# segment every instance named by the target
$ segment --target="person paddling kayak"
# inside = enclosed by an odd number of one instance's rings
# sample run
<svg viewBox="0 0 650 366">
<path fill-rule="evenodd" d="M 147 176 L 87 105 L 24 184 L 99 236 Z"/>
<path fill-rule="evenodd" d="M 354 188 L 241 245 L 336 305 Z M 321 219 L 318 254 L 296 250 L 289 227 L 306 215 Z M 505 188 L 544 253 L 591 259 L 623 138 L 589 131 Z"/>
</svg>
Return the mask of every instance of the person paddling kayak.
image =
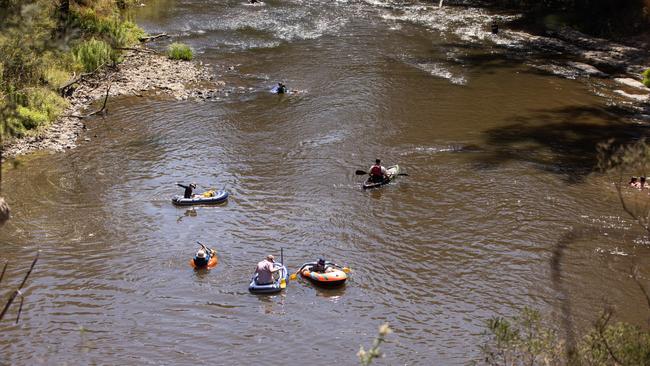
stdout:
<svg viewBox="0 0 650 366">
<path fill-rule="evenodd" d="M 381 165 L 381 160 L 376 158 L 375 163 L 375 164 L 371 166 L 368 173 L 370 177 L 370 181 L 373 182 L 380 182 L 384 181 L 388 179 L 387 172 L 386 168 Z"/>
<path fill-rule="evenodd" d="M 185 189 L 184 194 L 184 198 L 192 198 L 193 193 L 193 189 L 196 189 L 196 183 L 192 183 L 187 186 L 177 183 L 177 185 Z"/>
</svg>

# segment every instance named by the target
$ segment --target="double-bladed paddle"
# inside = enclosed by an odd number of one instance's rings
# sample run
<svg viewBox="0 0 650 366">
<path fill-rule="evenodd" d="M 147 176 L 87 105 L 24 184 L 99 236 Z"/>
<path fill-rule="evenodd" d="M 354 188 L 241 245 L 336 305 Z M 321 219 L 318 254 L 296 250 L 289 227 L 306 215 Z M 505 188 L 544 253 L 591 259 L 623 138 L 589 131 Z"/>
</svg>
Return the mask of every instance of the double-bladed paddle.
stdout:
<svg viewBox="0 0 650 366">
<path fill-rule="evenodd" d="M 355 173 L 357 175 L 367 175 L 370 174 L 366 171 L 360 170 L 356 170 Z M 409 176 L 409 174 L 407 173 L 399 173 L 398 176 Z"/>
</svg>

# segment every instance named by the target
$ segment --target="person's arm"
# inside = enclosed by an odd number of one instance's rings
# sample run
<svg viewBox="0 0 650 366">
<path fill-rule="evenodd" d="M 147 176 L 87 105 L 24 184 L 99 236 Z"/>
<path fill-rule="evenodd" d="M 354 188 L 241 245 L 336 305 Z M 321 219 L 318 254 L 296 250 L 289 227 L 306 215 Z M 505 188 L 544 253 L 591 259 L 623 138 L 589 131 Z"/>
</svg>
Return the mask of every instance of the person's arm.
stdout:
<svg viewBox="0 0 650 366">
<path fill-rule="evenodd" d="M 187 189 L 189 187 L 184 185 L 183 185 L 179 183 L 177 183 L 177 185 L 183 188 Z"/>
</svg>

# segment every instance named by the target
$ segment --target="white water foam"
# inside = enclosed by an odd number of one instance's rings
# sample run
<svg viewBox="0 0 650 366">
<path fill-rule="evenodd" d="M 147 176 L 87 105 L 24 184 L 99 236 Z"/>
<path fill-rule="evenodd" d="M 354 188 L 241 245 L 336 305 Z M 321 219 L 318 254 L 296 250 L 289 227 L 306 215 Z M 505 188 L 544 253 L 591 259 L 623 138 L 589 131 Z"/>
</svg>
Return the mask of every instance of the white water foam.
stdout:
<svg viewBox="0 0 650 366">
<path fill-rule="evenodd" d="M 444 78 L 449 80 L 452 84 L 461 85 L 466 85 L 467 81 L 464 76 L 455 75 L 447 68 L 443 64 L 437 63 L 416 63 L 415 66 L 419 69 L 428 73 L 433 76 Z"/>
</svg>

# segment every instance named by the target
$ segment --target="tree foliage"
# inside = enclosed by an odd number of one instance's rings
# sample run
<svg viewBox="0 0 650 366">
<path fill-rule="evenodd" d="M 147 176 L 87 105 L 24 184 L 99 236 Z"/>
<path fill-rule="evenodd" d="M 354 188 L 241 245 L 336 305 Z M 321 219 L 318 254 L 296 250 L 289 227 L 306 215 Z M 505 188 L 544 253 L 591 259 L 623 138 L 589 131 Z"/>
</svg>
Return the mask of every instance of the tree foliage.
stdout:
<svg viewBox="0 0 650 366">
<path fill-rule="evenodd" d="M 0 119 L 2 123 L 0 137 L 10 135 L 22 135 L 52 122 L 63 110 L 66 103 L 58 94 L 58 88 L 78 72 L 92 71 L 101 65 L 118 62 L 120 53 L 116 49 L 134 44 L 144 33 L 140 28 L 120 15 L 119 8 L 128 2 L 115 0 L 0 0 L 0 76 Z"/>
<path fill-rule="evenodd" d="M 646 177 L 650 171 L 650 146 L 644 138 L 634 143 L 625 145 L 616 145 L 614 139 L 602 144 L 598 148 L 598 166 L 601 171 L 610 176 L 618 193 L 619 198 L 623 209 L 650 234 L 650 203 L 647 198 L 647 195 L 636 195 L 636 190 L 632 189 L 628 189 L 627 180 L 628 176 L 641 176 Z"/>
<path fill-rule="evenodd" d="M 568 25 L 574 26 L 585 32 L 600 35 L 610 35 L 627 34 L 640 31 L 647 30 L 650 25 L 650 1 L 645 0 L 522 0 L 490 0 L 491 4 L 525 11 L 528 15 L 528 21 L 546 22 L 551 15 L 555 21 Z"/>
<path fill-rule="evenodd" d="M 554 329 L 546 325 L 538 311 L 525 308 L 520 315 L 509 319 L 495 317 L 488 320 L 485 335 L 486 341 L 481 348 L 482 360 L 473 362 L 475 365 L 506 366 L 553 366 L 576 365 L 603 366 L 628 365 L 650 365 L 650 331 L 622 322 L 611 323 L 613 311 L 607 308 L 594 324 L 592 328 L 585 333 L 574 350 L 568 349 L 565 343 Z"/>
</svg>

